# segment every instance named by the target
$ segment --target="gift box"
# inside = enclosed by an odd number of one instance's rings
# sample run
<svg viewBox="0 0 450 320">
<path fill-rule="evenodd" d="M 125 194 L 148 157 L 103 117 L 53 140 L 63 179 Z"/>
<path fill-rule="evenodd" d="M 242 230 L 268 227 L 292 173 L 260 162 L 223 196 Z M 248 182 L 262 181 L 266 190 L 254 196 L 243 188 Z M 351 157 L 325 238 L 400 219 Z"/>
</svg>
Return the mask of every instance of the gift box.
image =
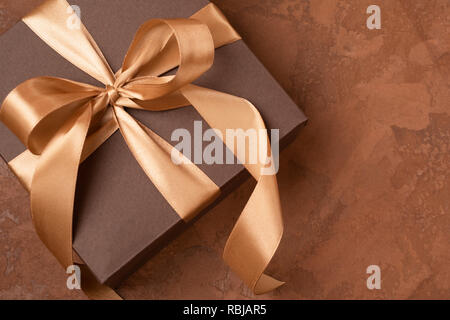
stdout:
<svg viewBox="0 0 450 320">
<path fill-rule="evenodd" d="M 201 163 L 196 166 L 220 188 L 220 195 L 196 212 L 195 218 L 188 221 L 181 218 L 146 175 L 131 153 L 119 132 L 115 132 L 79 166 L 74 206 L 73 249 L 89 268 L 98 281 L 114 287 L 188 226 L 194 220 L 207 212 L 249 176 L 242 164 L 211 164 Z M 306 122 L 306 117 L 254 55 L 242 39 L 215 49 L 214 65 L 193 83 L 197 85 L 245 98 L 257 108 L 268 129 L 279 129 L 280 149 L 293 140 L 298 131 Z M 139 0 L 78 0 L 73 2 L 79 9 L 82 21 L 102 51 L 112 69 L 118 70 L 136 31 L 147 20 L 155 18 L 188 18 L 209 4 L 206 0 L 174 0 L 170 1 L 158 0 L 149 1 Z M 94 85 L 99 85 L 97 81 L 74 66 L 49 47 L 23 23 L 18 23 L 0 36 L 0 67 L 3 75 L 0 79 L 0 101 L 4 99 L 8 93 L 24 81 L 33 77 L 48 76 L 59 77 Z M 174 146 L 179 142 L 172 139 L 173 130 L 184 128 L 194 137 L 211 128 L 194 108 L 189 106 L 183 108 L 154 112 L 135 109 L 126 109 L 132 116 Z M 10 162 L 27 149 L 5 125 L 0 122 L 0 154 L 5 162 Z M 208 141 L 200 141 L 204 148 Z M 233 154 L 226 147 L 224 153 Z"/>
</svg>

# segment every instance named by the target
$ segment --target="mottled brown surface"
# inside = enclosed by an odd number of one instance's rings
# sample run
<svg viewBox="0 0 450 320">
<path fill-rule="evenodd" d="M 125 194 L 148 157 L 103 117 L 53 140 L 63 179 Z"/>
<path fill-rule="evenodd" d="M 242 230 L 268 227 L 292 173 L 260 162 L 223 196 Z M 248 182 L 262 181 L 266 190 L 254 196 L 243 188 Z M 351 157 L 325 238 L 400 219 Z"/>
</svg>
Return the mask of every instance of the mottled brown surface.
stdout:
<svg viewBox="0 0 450 320">
<path fill-rule="evenodd" d="M 37 6 L 45 0 L 0 0 L 0 35 L 11 27 L 33 8 Z"/>
<path fill-rule="evenodd" d="M 450 120 L 449 103 L 450 43 L 448 37 L 450 29 L 450 2 L 446 0 L 411 1 L 407 0 L 316 0 L 312 1 L 238 0 L 216 1 L 251 48 L 310 118 L 309 125 L 282 155 L 279 181 L 286 226 L 284 239 L 269 269 L 270 273 L 286 281 L 286 285 L 269 294 L 257 298 L 281 299 L 360 298 L 450 298 Z M 127 280 L 118 291 L 126 298 L 154 299 L 175 298 L 242 299 L 255 297 L 225 265 L 220 258 L 226 239 L 254 184 L 250 180 Z M 69 292 L 65 285 L 65 274 L 38 240 L 30 221 L 26 195 L 4 166 L 0 168 L 0 298 L 85 298 L 81 292 Z M 369 4 L 378 4 L 382 11 L 382 30 L 368 30 L 365 25 L 366 9 Z M 366 267 L 375 263 L 381 267 L 382 289 L 371 291 L 366 288 Z"/>
</svg>

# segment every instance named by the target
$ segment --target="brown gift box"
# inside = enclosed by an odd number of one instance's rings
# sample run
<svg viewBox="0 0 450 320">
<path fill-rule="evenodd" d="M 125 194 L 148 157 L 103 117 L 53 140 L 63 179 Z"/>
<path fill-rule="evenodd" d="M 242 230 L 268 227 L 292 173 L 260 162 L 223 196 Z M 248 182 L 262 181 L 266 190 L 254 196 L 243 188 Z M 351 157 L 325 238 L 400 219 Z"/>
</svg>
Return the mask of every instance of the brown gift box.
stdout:
<svg viewBox="0 0 450 320">
<path fill-rule="evenodd" d="M 116 133 L 80 166 L 75 203 L 74 216 L 73 247 L 100 282 L 115 286 L 143 263 L 153 254 L 184 229 L 187 225 L 171 207 L 147 177 L 129 151 L 120 133 Z M 213 67 L 194 84 L 243 97 L 253 103 L 261 113 L 268 129 L 280 129 L 280 149 L 288 144 L 295 136 L 298 130 L 307 121 L 304 115 L 242 41 L 217 49 Z M 142 23 L 153 18 L 167 18 L 188 17 L 209 3 L 205 0 L 151 0 L 78 0 L 70 2 L 79 6 L 81 10 L 81 19 L 101 49 L 113 70 L 119 68 L 135 32 Z M 0 69 L 3 75 L 0 79 L 0 97 L 2 101 L 11 90 L 27 79 L 39 76 L 54 76 L 99 85 L 96 81 L 68 62 L 49 47 L 21 22 L 0 37 Z M 194 136 L 194 121 L 203 121 L 203 132 L 209 128 L 192 106 L 163 112 L 152 112 L 136 110 L 127 110 L 131 115 L 153 130 L 168 142 L 177 145 L 171 139 L 172 130 L 185 127 Z M 199 213 L 197 217 L 208 211 L 249 176 L 241 164 L 210 165 L 200 164 L 199 168 L 211 178 L 221 189 L 221 195 L 213 204 Z M 25 146 L 0 122 L 0 154 L 8 162 L 25 150 Z"/>
</svg>

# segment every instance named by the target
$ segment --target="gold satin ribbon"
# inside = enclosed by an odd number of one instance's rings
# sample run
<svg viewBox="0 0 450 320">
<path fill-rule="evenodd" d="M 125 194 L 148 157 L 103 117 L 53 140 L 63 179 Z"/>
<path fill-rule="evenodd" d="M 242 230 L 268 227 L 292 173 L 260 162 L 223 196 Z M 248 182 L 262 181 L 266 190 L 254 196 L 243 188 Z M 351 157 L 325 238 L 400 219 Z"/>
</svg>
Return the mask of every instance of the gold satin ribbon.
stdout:
<svg viewBox="0 0 450 320">
<path fill-rule="evenodd" d="M 130 116 L 124 108 L 134 108 L 152 111 L 166 110 L 192 105 L 210 126 L 220 130 L 226 142 L 226 129 L 266 129 L 258 110 L 247 100 L 190 84 L 211 67 L 214 59 L 214 49 L 241 39 L 218 9 L 211 3 L 188 19 L 150 20 L 139 28 L 127 53 L 121 69 L 114 74 L 93 38 L 82 24 L 80 29 L 67 29 L 66 24 L 66 8 L 70 5 L 64 0 L 48 0 L 22 20 L 44 41 L 67 60 L 105 85 L 103 88 L 59 78 L 41 77 L 28 80 L 16 87 L 6 98 L 0 110 L 0 118 L 28 149 L 8 164 L 30 192 L 32 216 L 39 237 L 64 267 L 74 264 L 72 248 L 72 226 L 75 189 L 79 164 L 119 129 L 134 157 L 152 182 L 182 219 L 187 221 L 216 198 L 221 190 L 200 169 L 187 159 L 178 166 L 171 161 L 172 146 L 148 128 Z M 244 159 L 240 159 L 258 183 L 231 233 L 224 250 L 224 259 L 257 295 L 272 290 L 283 283 L 263 274 L 277 248 L 283 232 L 281 209 L 275 175 L 261 175 L 270 162 L 270 147 L 264 159 L 256 164 L 247 164 Z M 83 288 L 91 298 L 119 298 L 112 290 L 97 283 L 84 265 L 82 273 L 88 276 Z M 177 66 L 178 70 L 175 76 L 159 76 Z M 251 147 L 246 144 L 246 155 Z M 231 144 L 227 145 L 237 155 Z"/>
</svg>

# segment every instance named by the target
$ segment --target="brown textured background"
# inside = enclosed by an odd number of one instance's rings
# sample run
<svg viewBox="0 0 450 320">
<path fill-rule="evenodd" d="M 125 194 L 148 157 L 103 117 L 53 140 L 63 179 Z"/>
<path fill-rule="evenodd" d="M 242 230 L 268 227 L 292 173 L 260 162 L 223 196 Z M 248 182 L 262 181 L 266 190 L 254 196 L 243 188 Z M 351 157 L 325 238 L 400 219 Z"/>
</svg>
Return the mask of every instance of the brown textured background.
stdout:
<svg viewBox="0 0 450 320">
<path fill-rule="evenodd" d="M 216 0 L 216 4 L 222 9 L 250 47 L 311 120 L 297 140 L 282 153 L 279 181 L 285 220 L 285 236 L 269 268 L 270 273 L 286 281 L 286 285 L 271 293 L 256 298 L 288 299 L 450 298 L 450 80 L 450 1 L 444 0 Z M 125 298 L 152 299 L 176 298 L 237 299 L 255 298 L 241 282 L 221 261 L 221 252 L 233 224 L 251 193 L 254 183 L 249 181 L 128 279 L 118 290 Z M 66 289 L 66 275 L 35 235 L 29 215 L 27 196 L 6 168 L 0 167 L 0 298 L 24 299 L 86 298 L 81 292 L 72 292 Z M 367 7 L 372 4 L 380 5 L 382 15 L 382 30 L 368 30 L 365 25 Z M 381 266 L 382 289 L 370 291 L 366 287 L 366 267 L 372 264 Z M 0 16 L 6 14 L 0 7 Z"/>
</svg>

